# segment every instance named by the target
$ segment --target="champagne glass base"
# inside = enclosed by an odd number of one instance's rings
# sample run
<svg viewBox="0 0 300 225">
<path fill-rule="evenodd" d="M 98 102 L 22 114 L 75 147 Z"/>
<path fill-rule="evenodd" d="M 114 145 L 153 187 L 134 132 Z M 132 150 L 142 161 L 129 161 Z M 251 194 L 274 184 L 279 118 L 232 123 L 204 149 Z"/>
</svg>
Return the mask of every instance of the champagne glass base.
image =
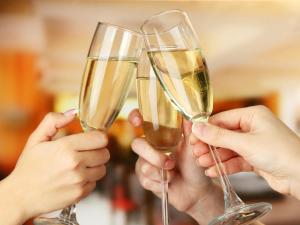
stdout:
<svg viewBox="0 0 300 225">
<path fill-rule="evenodd" d="M 228 212 L 216 218 L 208 224 L 211 225 L 247 225 L 261 217 L 270 212 L 272 208 L 271 204 L 262 202 L 258 203 L 246 205 L 243 206 L 230 212 Z"/>
<path fill-rule="evenodd" d="M 37 217 L 39 218 L 35 218 L 33 222 L 34 224 L 35 225 L 79 225 L 78 222 L 70 220 L 67 221 L 59 218 L 53 218 Z"/>
</svg>

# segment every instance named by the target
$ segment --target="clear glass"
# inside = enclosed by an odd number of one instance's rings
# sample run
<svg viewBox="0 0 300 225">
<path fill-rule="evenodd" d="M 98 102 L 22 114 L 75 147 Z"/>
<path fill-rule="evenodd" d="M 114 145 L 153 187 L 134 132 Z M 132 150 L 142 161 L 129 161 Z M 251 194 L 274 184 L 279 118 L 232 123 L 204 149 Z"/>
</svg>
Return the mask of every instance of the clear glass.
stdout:
<svg viewBox="0 0 300 225">
<path fill-rule="evenodd" d="M 203 122 L 207 123 L 213 108 L 213 98 L 212 89 L 209 80 L 209 76 L 206 63 L 200 49 L 198 38 L 186 13 L 179 10 L 169 10 L 153 16 L 144 23 L 141 28 L 150 60 L 155 72 L 165 91 L 174 104 L 183 114 L 188 119 L 195 123 Z M 210 152 L 216 164 L 222 187 L 224 192 L 225 210 L 224 214 L 211 221 L 210 225 L 224 224 L 231 225 L 248 224 L 269 212 L 272 208 L 269 203 L 258 203 L 247 205 L 241 200 L 234 190 L 228 178 L 224 167 L 214 146 L 209 146 Z"/>
<path fill-rule="evenodd" d="M 112 124 L 120 111 L 129 92 L 132 82 L 136 76 L 138 60 L 140 56 L 142 44 L 142 37 L 139 33 L 120 27 L 110 24 L 102 23 L 98 23 L 92 41 L 88 54 L 86 66 L 81 85 L 79 107 L 79 118 L 84 131 L 96 129 L 106 131 Z M 76 206 L 73 205 L 64 209 L 57 218 L 51 218 L 39 217 L 34 220 L 34 225 L 52 225 L 56 224 L 67 225 L 78 225 L 76 217 Z"/>
<path fill-rule="evenodd" d="M 142 55 L 138 68 L 137 85 L 137 89 L 139 108 L 143 118 L 143 128 L 146 140 L 157 150 L 167 155 L 173 154 L 182 138 L 182 116 L 172 104 L 166 95 L 155 75 L 145 51 Z M 168 192 L 167 171 L 161 168 L 162 208 L 162 217 L 163 225 L 168 225 L 169 221 L 168 212 Z"/>
</svg>

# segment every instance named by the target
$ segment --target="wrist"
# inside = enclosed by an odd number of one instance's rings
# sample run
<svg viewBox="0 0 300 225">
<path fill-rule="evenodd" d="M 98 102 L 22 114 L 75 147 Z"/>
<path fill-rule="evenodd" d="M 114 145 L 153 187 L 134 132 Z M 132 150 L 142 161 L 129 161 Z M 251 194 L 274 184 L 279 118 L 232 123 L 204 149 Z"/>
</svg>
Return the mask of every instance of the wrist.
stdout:
<svg viewBox="0 0 300 225">
<path fill-rule="evenodd" d="M 0 194 L 1 198 L 0 205 L 0 216 L 1 220 L 0 225 L 5 224 L 12 224 L 17 225 L 22 224 L 27 221 L 26 220 L 30 219 L 30 217 L 26 212 L 26 208 L 31 207 L 25 205 L 22 197 L 20 194 L 19 188 L 23 188 L 21 187 L 23 186 L 17 183 L 12 179 L 11 175 L 6 178 L 0 182 Z"/>
<path fill-rule="evenodd" d="M 194 206 L 187 210 L 186 213 L 195 219 L 198 223 L 199 224 L 207 224 L 217 216 L 223 213 L 224 211 L 224 205 L 223 192 L 220 186 L 214 183 L 212 183 L 212 185 L 207 190 L 206 194 L 202 196 L 201 197 L 200 195 L 198 200 L 194 205 Z"/>
</svg>

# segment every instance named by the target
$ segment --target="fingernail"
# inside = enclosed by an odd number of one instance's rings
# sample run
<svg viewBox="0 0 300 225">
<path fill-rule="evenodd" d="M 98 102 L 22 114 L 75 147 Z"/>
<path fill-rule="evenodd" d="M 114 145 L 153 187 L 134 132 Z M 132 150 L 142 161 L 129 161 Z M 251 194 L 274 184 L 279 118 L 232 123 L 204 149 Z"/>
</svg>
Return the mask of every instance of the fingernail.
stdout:
<svg viewBox="0 0 300 225">
<path fill-rule="evenodd" d="M 78 113 L 78 109 L 77 109 L 73 108 L 75 109 L 70 109 L 64 112 L 63 114 L 66 116 L 72 116 L 77 114 Z"/>
<path fill-rule="evenodd" d="M 164 165 L 164 169 L 172 169 L 175 165 L 175 161 L 174 160 L 170 160 L 170 159 L 166 161 Z"/>
<path fill-rule="evenodd" d="M 192 132 L 196 135 L 201 137 L 204 136 L 204 130 L 206 126 L 207 128 L 207 124 L 205 123 L 195 123 L 197 124 L 193 124 L 192 127 Z"/>
<path fill-rule="evenodd" d="M 137 116 L 133 118 L 133 125 L 135 126 L 139 126 L 141 123 L 141 119 Z"/>
<path fill-rule="evenodd" d="M 205 175 L 209 177 L 211 176 L 211 171 L 212 170 L 208 169 L 204 171 Z"/>
</svg>

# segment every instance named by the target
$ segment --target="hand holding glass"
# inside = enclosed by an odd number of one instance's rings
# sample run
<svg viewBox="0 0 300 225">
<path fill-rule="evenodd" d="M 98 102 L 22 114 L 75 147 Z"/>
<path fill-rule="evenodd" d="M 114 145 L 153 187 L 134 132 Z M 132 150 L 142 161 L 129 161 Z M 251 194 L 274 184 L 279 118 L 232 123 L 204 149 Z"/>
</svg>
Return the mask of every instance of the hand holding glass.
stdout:
<svg viewBox="0 0 300 225">
<path fill-rule="evenodd" d="M 80 93 L 79 112 L 80 122 L 84 131 L 96 129 L 106 132 L 108 128 L 112 125 L 123 105 L 137 72 L 137 62 L 141 51 L 142 41 L 141 35 L 136 32 L 110 24 L 98 23 L 90 48 L 84 73 Z M 39 217 L 34 220 L 34 225 L 78 225 L 76 217 L 76 207 L 73 205 L 62 210 L 61 214 L 56 218 L 47 218 Z"/>
<path fill-rule="evenodd" d="M 207 68 L 205 60 L 201 53 L 197 36 L 186 13 L 178 10 L 171 10 L 159 14 L 152 17 L 144 23 L 141 29 L 143 33 L 149 57 L 155 72 L 168 96 L 180 111 L 190 120 L 194 123 L 202 122 L 207 123 L 213 107 L 213 97 Z M 230 183 L 225 170 L 214 147 L 209 146 L 212 157 L 217 162 L 216 164 L 224 193 L 225 207 L 225 213 L 211 222 L 210 225 L 224 224 L 231 225 L 247 224 L 268 213 L 271 209 L 271 205 L 267 203 L 259 203 L 247 205 L 238 197 Z"/>
</svg>

